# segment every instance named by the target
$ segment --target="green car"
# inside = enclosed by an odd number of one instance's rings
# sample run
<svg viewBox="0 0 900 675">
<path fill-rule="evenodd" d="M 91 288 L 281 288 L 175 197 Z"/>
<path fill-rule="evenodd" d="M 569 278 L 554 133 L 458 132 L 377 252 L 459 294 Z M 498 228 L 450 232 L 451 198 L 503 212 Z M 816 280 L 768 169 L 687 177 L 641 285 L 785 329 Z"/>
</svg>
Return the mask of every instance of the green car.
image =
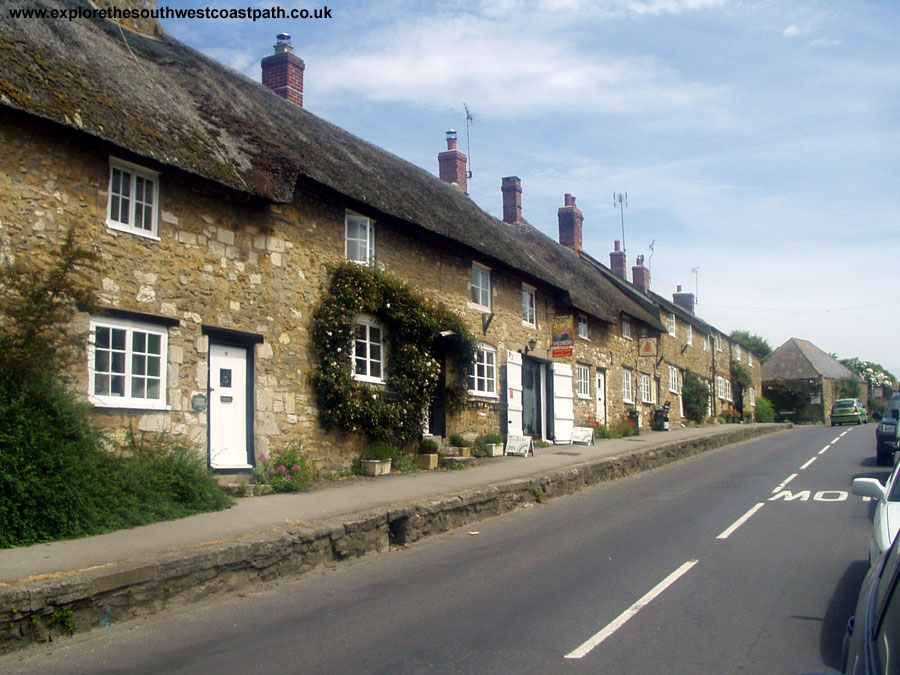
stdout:
<svg viewBox="0 0 900 675">
<path fill-rule="evenodd" d="M 850 423 L 860 424 L 867 423 L 867 413 L 865 407 L 859 399 L 846 398 L 836 400 L 832 406 L 831 415 L 831 425 L 834 426 L 839 424 Z"/>
</svg>

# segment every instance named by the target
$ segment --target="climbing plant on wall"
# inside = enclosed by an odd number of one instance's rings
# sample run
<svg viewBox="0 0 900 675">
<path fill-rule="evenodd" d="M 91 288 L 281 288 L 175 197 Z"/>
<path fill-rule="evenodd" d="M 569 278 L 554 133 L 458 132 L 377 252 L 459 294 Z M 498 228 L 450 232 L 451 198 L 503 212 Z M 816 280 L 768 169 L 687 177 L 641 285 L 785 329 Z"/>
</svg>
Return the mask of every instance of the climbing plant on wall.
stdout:
<svg viewBox="0 0 900 675">
<path fill-rule="evenodd" d="M 423 413 L 432 401 L 438 386 L 440 366 L 436 356 L 442 349 L 458 366 L 458 380 L 450 385 L 449 402 L 465 400 L 468 370 L 474 358 L 476 340 L 462 319 L 440 304 L 426 298 L 390 275 L 353 263 L 344 263 L 331 270 L 330 284 L 314 314 L 313 347 L 317 364 L 313 379 L 320 419 L 325 428 L 363 433 L 372 440 L 409 441 L 420 432 Z M 387 349 L 387 363 L 384 386 L 360 382 L 352 377 L 356 324 L 356 317 L 361 314 L 373 316 L 383 324 Z"/>
</svg>

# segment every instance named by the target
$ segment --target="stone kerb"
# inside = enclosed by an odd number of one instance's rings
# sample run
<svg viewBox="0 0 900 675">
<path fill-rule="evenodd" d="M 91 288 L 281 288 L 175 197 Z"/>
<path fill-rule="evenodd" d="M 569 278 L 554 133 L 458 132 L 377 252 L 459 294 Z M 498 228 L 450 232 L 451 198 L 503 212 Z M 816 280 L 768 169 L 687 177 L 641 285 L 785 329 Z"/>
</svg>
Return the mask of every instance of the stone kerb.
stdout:
<svg viewBox="0 0 900 675">
<path fill-rule="evenodd" d="M 424 500 L 356 513 L 313 524 L 296 524 L 277 530 L 151 556 L 144 560 L 105 565 L 74 572 L 47 575 L 0 587 L 0 653 L 6 653 L 74 631 L 82 632 L 227 592 L 258 585 L 281 576 L 295 575 L 370 553 L 387 551 L 390 546 L 405 546 L 415 541 L 601 483 L 655 468 L 723 446 L 791 427 L 787 425 L 745 425 L 726 432 L 642 448 L 534 476 L 467 490 L 452 496 Z"/>
</svg>

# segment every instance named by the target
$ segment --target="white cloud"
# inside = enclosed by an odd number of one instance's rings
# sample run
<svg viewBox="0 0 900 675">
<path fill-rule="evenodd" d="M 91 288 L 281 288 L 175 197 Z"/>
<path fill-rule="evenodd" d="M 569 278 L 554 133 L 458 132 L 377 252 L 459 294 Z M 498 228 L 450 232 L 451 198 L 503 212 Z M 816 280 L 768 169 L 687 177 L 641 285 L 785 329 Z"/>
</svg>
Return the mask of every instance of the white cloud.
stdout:
<svg viewBox="0 0 900 675">
<path fill-rule="evenodd" d="M 793 24 L 787 27 L 783 30 L 782 35 L 787 38 L 792 38 L 797 36 L 803 33 L 799 27 Z"/>
</svg>

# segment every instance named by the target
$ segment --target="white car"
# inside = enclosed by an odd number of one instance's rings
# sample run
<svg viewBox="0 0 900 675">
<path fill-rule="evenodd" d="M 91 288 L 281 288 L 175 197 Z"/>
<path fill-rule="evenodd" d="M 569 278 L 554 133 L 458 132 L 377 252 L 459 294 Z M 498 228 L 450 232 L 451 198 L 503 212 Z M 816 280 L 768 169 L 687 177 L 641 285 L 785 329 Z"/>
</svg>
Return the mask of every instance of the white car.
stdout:
<svg viewBox="0 0 900 675">
<path fill-rule="evenodd" d="M 885 486 L 876 478 L 857 478 L 853 480 L 851 490 L 853 494 L 876 500 L 876 507 L 873 520 L 874 528 L 874 535 L 870 543 L 869 552 L 869 560 L 870 564 L 890 546 L 900 528 L 900 470 L 900 463 L 897 463 L 889 477 Z"/>
</svg>

